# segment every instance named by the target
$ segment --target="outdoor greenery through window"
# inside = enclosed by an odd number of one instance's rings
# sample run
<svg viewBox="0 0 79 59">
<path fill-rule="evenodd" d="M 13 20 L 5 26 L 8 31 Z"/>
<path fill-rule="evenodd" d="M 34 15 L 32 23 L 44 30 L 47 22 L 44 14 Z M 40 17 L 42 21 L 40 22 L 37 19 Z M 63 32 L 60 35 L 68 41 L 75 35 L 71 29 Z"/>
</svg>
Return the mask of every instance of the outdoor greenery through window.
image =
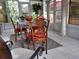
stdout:
<svg viewBox="0 0 79 59">
<path fill-rule="evenodd" d="M 11 17 L 14 22 L 16 22 L 17 18 L 18 20 L 19 15 L 18 2 L 19 1 L 6 1 L 6 5 L 7 11 L 8 22 L 12 21 L 11 20 Z"/>
<path fill-rule="evenodd" d="M 16 23 L 19 17 L 23 15 L 27 15 L 29 12 L 29 7 L 28 9 L 29 4 L 29 0 L 7 0 L 6 3 L 6 8 L 7 14 L 8 22 L 11 22 L 11 17 L 14 22 L 15 23 Z M 18 3 L 18 1 L 19 1 L 19 2 Z"/>
</svg>

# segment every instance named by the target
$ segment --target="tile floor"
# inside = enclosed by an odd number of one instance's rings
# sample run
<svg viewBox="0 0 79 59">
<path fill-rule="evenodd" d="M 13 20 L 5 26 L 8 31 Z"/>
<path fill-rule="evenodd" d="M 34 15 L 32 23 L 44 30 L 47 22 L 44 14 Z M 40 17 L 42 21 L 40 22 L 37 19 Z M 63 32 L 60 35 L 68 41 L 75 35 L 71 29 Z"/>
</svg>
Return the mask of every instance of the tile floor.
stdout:
<svg viewBox="0 0 79 59">
<path fill-rule="evenodd" d="M 54 49 L 48 50 L 48 54 L 47 55 L 44 52 L 43 55 L 39 59 L 44 59 L 43 57 L 46 57 L 46 59 L 79 59 L 79 40 L 75 39 L 66 36 L 65 37 L 62 37 L 62 36 L 56 34 L 55 32 L 52 31 L 49 31 L 49 35 L 48 35 L 50 38 L 64 46 L 58 47 L 58 48 L 54 48 Z M 21 58 L 19 58 L 19 59 L 29 59 L 29 58 L 27 58 L 28 57 L 28 53 L 29 53 L 27 50 L 26 55 L 23 54 L 23 52 L 20 51 L 20 53 L 22 53 L 21 55 L 22 55 Z M 14 53 L 16 53 L 11 51 L 12 52 L 12 56 L 16 55 Z M 18 58 L 14 58 L 14 59 L 18 59 Z M 30 52 L 30 53 L 33 53 L 33 52 Z M 20 55 L 19 53 L 18 54 Z M 19 50 L 18 51 L 19 51 Z M 24 52 L 25 53 L 25 52 Z"/>
<path fill-rule="evenodd" d="M 45 54 L 42 56 L 46 56 L 47 59 L 79 59 L 79 40 L 68 37 L 64 36 L 66 37 L 62 37 L 58 35 L 54 32 L 53 31 L 49 31 L 49 37 L 51 38 L 62 45 L 64 46 L 56 48 L 55 49 L 49 50 L 47 55 Z"/>
</svg>

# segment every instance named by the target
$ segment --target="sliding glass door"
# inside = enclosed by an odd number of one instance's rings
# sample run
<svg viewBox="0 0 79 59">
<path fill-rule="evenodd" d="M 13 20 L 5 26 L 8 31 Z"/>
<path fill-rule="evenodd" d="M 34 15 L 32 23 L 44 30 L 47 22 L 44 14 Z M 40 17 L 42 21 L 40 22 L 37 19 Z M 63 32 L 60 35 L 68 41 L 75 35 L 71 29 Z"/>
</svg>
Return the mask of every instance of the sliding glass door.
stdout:
<svg viewBox="0 0 79 59">
<path fill-rule="evenodd" d="M 58 31 L 56 32 L 61 32 L 62 22 L 62 0 L 55 0 L 54 3 L 54 30 Z"/>
<path fill-rule="evenodd" d="M 62 0 L 51 0 L 49 4 L 49 13 L 50 19 L 49 17 L 50 21 L 50 29 L 54 30 L 58 32 L 61 32 L 61 28 L 62 24 L 61 25 L 62 21 Z"/>
</svg>

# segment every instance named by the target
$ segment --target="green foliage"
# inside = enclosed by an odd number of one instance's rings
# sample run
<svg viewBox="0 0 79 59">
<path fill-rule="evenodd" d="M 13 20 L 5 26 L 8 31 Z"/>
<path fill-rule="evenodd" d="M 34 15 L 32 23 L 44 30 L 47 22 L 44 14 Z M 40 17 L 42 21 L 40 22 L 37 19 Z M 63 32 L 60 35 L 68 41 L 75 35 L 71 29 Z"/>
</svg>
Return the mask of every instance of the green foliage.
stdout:
<svg viewBox="0 0 79 59">
<path fill-rule="evenodd" d="M 41 10 L 42 8 L 42 7 L 39 3 L 37 4 L 38 3 L 32 5 L 33 7 L 33 11 L 37 14 L 38 14 L 38 10 Z"/>
<path fill-rule="evenodd" d="M 7 12 L 8 18 L 9 23 L 10 21 L 11 17 L 13 21 L 16 22 L 17 18 L 19 15 L 18 6 L 18 2 L 16 1 L 6 1 Z"/>
</svg>

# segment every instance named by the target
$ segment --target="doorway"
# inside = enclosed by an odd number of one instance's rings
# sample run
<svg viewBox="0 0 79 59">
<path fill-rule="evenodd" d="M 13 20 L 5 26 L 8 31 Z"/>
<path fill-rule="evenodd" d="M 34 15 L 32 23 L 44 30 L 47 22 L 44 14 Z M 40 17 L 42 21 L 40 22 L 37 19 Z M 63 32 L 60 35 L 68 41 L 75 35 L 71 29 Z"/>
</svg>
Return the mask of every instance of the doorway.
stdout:
<svg viewBox="0 0 79 59">
<path fill-rule="evenodd" d="M 61 32 L 61 28 L 62 24 L 61 25 L 62 21 L 62 0 L 51 0 L 49 6 L 49 10 L 50 22 L 50 30 L 54 30 L 58 32 Z"/>
</svg>

